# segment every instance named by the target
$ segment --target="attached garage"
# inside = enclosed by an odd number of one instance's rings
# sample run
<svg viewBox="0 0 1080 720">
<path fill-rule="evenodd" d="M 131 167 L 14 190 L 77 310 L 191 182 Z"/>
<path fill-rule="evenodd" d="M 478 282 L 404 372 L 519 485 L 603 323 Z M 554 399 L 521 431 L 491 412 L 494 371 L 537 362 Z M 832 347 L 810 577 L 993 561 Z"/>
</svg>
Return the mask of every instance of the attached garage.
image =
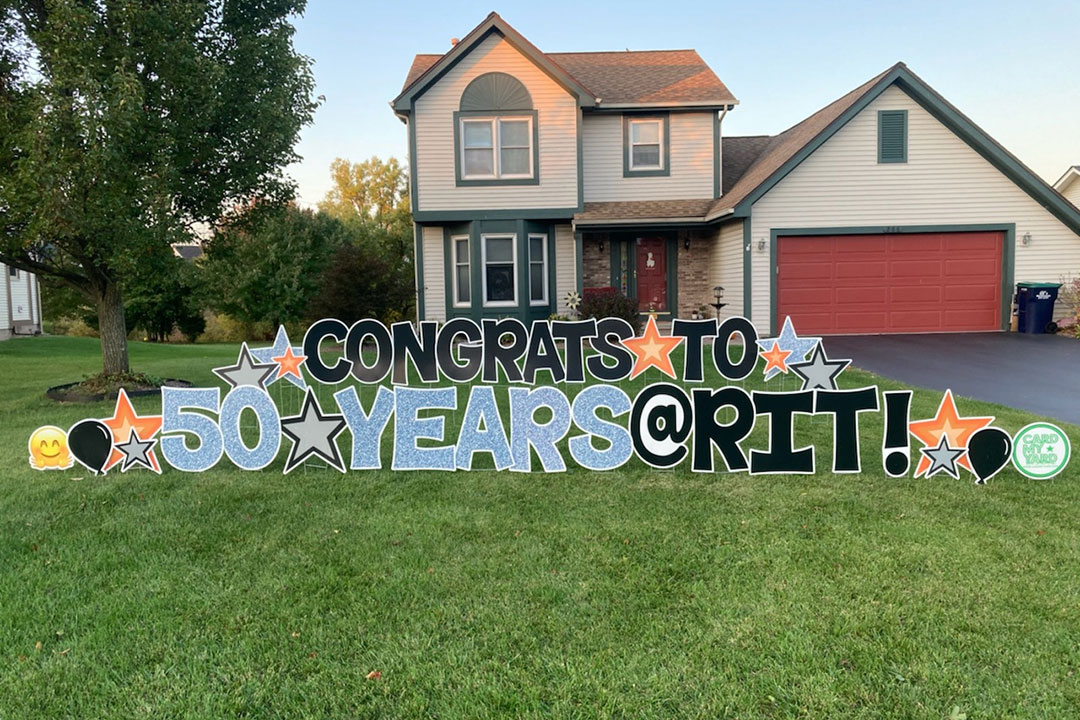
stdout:
<svg viewBox="0 0 1080 720">
<path fill-rule="evenodd" d="M 859 232 L 776 236 L 776 268 L 777 328 L 789 315 L 800 332 L 811 334 L 852 334 L 996 331 L 1003 328 L 1004 298 L 1008 298 L 1004 277 L 1006 230 L 984 230 L 960 232 L 894 232 L 863 234 Z"/>
</svg>

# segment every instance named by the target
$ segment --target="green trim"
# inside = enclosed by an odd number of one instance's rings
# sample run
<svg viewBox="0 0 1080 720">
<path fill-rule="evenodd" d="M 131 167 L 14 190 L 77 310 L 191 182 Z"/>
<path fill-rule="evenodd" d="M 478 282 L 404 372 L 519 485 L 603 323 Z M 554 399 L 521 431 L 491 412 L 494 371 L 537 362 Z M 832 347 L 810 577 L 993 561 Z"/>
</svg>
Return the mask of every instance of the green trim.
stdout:
<svg viewBox="0 0 1080 720">
<path fill-rule="evenodd" d="M 479 111 L 454 111 L 453 116 L 455 185 L 459 187 L 516 186 L 538 185 L 540 181 L 540 169 L 538 113 L 535 109 L 509 112 Z M 514 117 L 532 116 L 532 154 L 533 176 L 528 178 L 498 179 L 465 179 L 462 174 L 461 159 L 461 144 L 460 121 L 462 117 L 490 117 L 498 119 L 502 115 Z M 497 137 L 493 136 L 493 160 L 497 165 L 499 148 L 497 144 Z"/>
<path fill-rule="evenodd" d="M 610 251 L 609 266 L 610 286 L 617 289 L 621 292 L 623 291 L 622 276 L 622 245 L 625 241 L 623 239 L 613 240 L 609 239 L 609 253 Z M 629 279 L 627 277 L 626 290 L 627 296 L 630 296 L 631 290 Z"/>
<path fill-rule="evenodd" d="M 947 127 L 1074 232 L 1080 235 L 1080 210 L 1073 206 L 1045 182 L 913 73 L 901 63 L 890 70 L 861 97 L 734 207 L 734 216 L 748 218 L 751 206 L 887 88 L 895 84 L 928 112 Z"/>
<path fill-rule="evenodd" d="M 678 235 L 666 237 L 667 263 L 667 282 L 666 295 L 667 312 L 673 318 L 678 317 L 678 277 L 677 273 L 679 241 Z"/>
<path fill-rule="evenodd" d="M 908 110 L 879 110 L 877 114 L 877 138 L 878 156 L 877 160 L 878 164 L 901 163 L 907 163 L 908 137 Z M 898 155 L 887 155 L 884 140 L 884 125 L 887 120 L 900 118 L 901 125 L 902 145 Z"/>
<path fill-rule="evenodd" d="M 496 220 L 536 219 L 557 219 L 570 220 L 577 211 L 573 206 L 566 208 L 544 208 L 532 209 L 526 208 L 507 210 L 486 210 L 482 209 L 466 210 L 438 210 L 413 212 L 414 221 L 429 223 Z"/>
<path fill-rule="evenodd" d="M 558 84 L 578 98 L 582 105 L 590 107 L 595 105 L 595 97 L 583 86 L 548 58 L 495 13 L 491 14 L 413 83 L 402 91 L 392 102 L 393 109 L 397 111 L 413 110 L 412 103 L 455 66 L 477 45 L 493 34 L 499 35 L 519 52 L 528 58 Z"/>
<path fill-rule="evenodd" d="M 577 190 L 578 212 L 584 211 L 583 172 L 583 114 L 580 104 L 576 108 L 576 136 L 577 156 L 576 160 L 577 180 Z"/>
<path fill-rule="evenodd" d="M 713 196 L 715 200 L 721 196 L 722 186 L 721 139 L 721 126 L 719 113 L 713 112 Z"/>
<path fill-rule="evenodd" d="M 809 228 L 773 228 L 770 232 L 770 335 L 777 335 L 778 238 L 782 236 L 897 234 L 968 232 L 1003 232 L 1000 326 L 1002 330 L 1008 331 L 1010 327 L 1011 304 L 1015 273 L 1015 223 L 995 224 L 918 225 L 906 226 L 825 227 Z"/>
<path fill-rule="evenodd" d="M 425 320 L 424 276 L 423 273 L 423 248 L 422 227 L 418 223 L 414 222 L 414 256 L 415 260 L 414 277 L 416 284 L 417 302 L 416 300 L 417 312 L 417 320 Z"/>
<path fill-rule="evenodd" d="M 589 108 L 590 114 L 600 115 L 605 114 L 648 113 L 686 113 L 717 112 L 734 109 L 735 105 L 731 104 L 711 104 L 695 106 L 679 105 L 648 107 L 629 107 L 622 105 L 594 106 Z"/>
<path fill-rule="evenodd" d="M 743 219 L 743 226 L 742 230 L 743 238 L 743 305 L 742 316 L 748 319 L 752 319 L 752 238 L 751 234 L 752 226 L 750 216 Z"/>
<path fill-rule="evenodd" d="M 417 161 L 416 147 L 417 147 L 415 123 L 415 113 L 410 113 L 407 123 L 409 154 L 409 173 L 410 195 L 410 206 L 413 212 L 415 218 L 416 213 L 419 209 Z"/>
<path fill-rule="evenodd" d="M 639 113 L 624 113 L 622 117 L 623 131 L 623 178 L 646 177 L 656 177 L 669 176 L 671 163 L 670 150 L 670 121 L 668 112 L 643 112 Z M 662 157 L 663 165 L 662 169 L 646 170 L 631 170 L 630 165 L 630 152 L 629 129 L 630 121 L 639 119 L 657 119 L 662 120 Z"/>
<path fill-rule="evenodd" d="M 575 245 L 576 286 L 576 291 L 580 297 L 583 292 L 583 234 L 579 231 L 574 233 Z"/>
</svg>

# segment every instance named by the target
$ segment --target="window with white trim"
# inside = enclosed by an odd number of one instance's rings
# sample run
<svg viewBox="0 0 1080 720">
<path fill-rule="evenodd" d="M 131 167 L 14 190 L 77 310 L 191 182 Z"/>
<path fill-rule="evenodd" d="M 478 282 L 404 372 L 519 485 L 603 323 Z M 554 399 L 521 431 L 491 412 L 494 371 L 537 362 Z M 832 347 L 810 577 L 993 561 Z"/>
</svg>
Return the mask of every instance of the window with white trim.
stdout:
<svg viewBox="0 0 1080 720">
<path fill-rule="evenodd" d="M 457 307 L 469 307 L 471 303 L 471 276 L 469 246 L 469 236 L 453 236 L 451 240 L 453 255 L 453 269 L 452 273 L 453 293 L 453 304 Z"/>
<path fill-rule="evenodd" d="M 543 305 L 548 303 L 548 287 L 547 234 L 531 234 L 528 236 L 529 246 L 529 296 L 531 305 Z"/>
<path fill-rule="evenodd" d="M 509 307 L 517 305 L 516 268 L 516 236 L 512 234 L 483 235 L 481 239 L 483 273 L 482 277 L 483 293 L 483 306 L 488 307 Z"/>
<path fill-rule="evenodd" d="M 460 131 L 462 156 L 460 160 L 463 179 L 530 179 L 534 176 L 533 157 L 533 118 L 529 116 L 499 116 L 495 117 L 462 117 Z"/>
<path fill-rule="evenodd" d="M 663 144 L 664 124 L 662 118 L 629 119 L 629 140 L 627 150 L 630 170 L 660 170 L 664 169 Z"/>
</svg>

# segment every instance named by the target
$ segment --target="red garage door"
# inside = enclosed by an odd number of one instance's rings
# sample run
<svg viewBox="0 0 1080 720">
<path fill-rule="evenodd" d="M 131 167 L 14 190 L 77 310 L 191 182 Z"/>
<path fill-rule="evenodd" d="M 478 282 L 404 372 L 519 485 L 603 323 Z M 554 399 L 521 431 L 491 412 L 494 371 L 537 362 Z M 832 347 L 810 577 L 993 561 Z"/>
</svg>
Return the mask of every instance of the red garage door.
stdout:
<svg viewBox="0 0 1080 720">
<path fill-rule="evenodd" d="M 999 330 L 1001 326 L 1002 259 L 1003 232 L 961 232 L 947 233 L 890 234 L 778 237 L 777 328 L 790 315 L 798 332 L 812 334 L 861 334 Z"/>
</svg>

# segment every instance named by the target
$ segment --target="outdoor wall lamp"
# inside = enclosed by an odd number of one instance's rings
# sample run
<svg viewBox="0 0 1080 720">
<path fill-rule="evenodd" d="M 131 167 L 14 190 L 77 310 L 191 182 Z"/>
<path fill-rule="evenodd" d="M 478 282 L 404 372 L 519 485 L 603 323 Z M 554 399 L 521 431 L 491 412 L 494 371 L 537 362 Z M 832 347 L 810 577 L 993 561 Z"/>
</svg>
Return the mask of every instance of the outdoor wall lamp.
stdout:
<svg viewBox="0 0 1080 720">
<path fill-rule="evenodd" d="M 598 235 L 598 248 L 601 253 L 604 249 L 604 239 L 603 235 Z"/>
<path fill-rule="evenodd" d="M 1022 241 L 1021 241 L 1024 246 L 1028 246 L 1032 239 L 1031 233 L 1027 231 L 1022 237 Z"/>
<path fill-rule="evenodd" d="M 764 238 L 760 238 L 757 244 L 757 248 L 759 252 L 764 252 L 766 248 L 767 242 Z"/>
<path fill-rule="evenodd" d="M 689 252 L 691 243 L 690 236 L 688 233 L 686 236 L 685 234 L 683 245 L 685 250 Z"/>
</svg>

